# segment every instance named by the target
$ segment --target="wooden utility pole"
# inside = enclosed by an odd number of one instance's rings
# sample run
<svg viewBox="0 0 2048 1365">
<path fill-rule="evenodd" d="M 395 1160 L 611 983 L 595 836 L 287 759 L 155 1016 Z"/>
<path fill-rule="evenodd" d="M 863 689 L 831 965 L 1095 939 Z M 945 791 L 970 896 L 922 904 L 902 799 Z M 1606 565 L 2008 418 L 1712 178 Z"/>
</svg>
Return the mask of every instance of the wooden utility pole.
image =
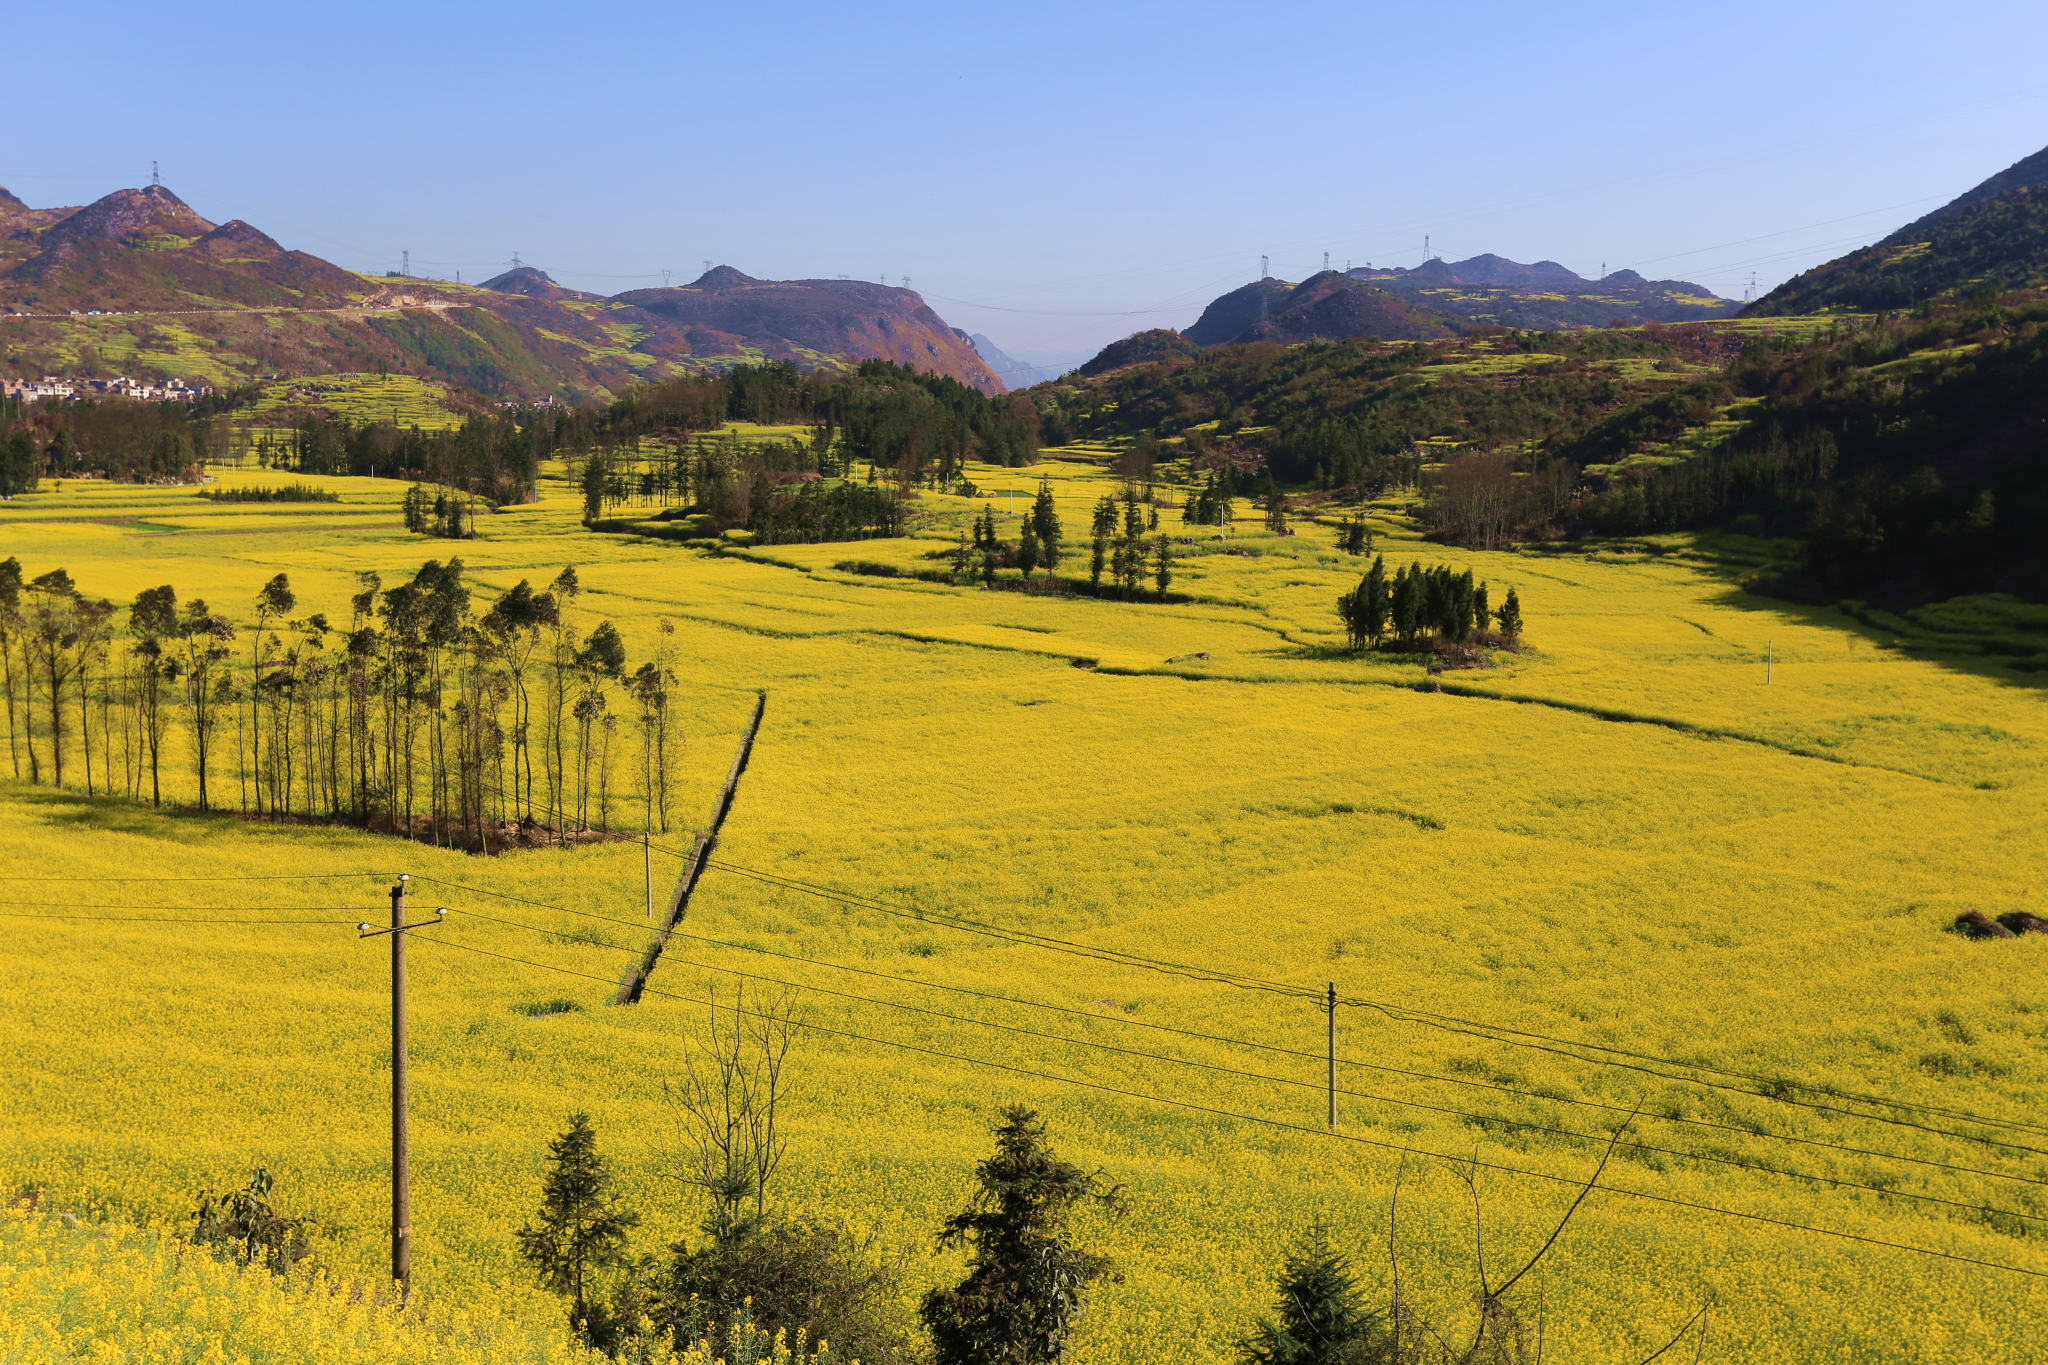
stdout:
<svg viewBox="0 0 2048 1365">
<path fill-rule="evenodd" d="M 1328 1096 L 1328 1107 L 1327 1124 L 1333 1131 L 1337 1125 L 1337 1071 L 1336 1048 L 1336 1015 L 1337 1003 L 1335 982 L 1329 982 L 1326 1003 L 1328 1016 L 1327 1047 L 1328 1069 L 1327 1074 Z"/>
<path fill-rule="evenodd" d="M 390 889 L 391 927 L 375 930 L 366 922 L 358 924 L 359 939 L 389 934 L 391 941 L 392 1030 L 391 1153 L 391 1278 L 399 1284 L 401 1305 L 409 1303 L 411 1270 L 411 1231 L 409 1179 L 407 986 L 405 939 L 407 930 L 443 923 L 449 909 L 437 907 L 435 920 L 408 925 L 405 921 L 408 874 L 400 874 L 399 882 Z"/>
</svg>

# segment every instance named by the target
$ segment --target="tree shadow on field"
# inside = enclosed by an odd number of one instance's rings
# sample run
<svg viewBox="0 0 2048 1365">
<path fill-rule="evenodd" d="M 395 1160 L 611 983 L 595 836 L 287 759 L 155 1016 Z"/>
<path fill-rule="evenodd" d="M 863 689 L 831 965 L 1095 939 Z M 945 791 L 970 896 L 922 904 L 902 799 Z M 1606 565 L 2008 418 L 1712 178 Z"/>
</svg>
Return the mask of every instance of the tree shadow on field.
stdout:
<svg viewBox="0 0 2048 1365">
<path fill-rule="evenodd" d="M 232 840 L 237 857 L 260 850 L 265 842 L 276 843 L 279 852 L 305 852 L 306 842 L 296 826 L 272 826 L 240 819 L 230 813 L 168 806 L 159 809 L 122 795 L 87 795 L 77 791 L 34 786 L 18 781 L 0 782 L 0 801 L 51 830 L 109 832 L 196 847 Z M 324 834 L 332 827 L 321 826 Z"/>
<path fill-rule="evenodd" d="M 1961 598 L 1916 609 L 1909 615 L 1894 614 L 1851 599 L 1832 605 L 1802 604 L 1753 593 L 1739 583 L 1732 583 L 1706 600 L 1716 606 L 1782 623 L 1834 632 L 1863 642 L 1877 659 L 1888 655 L 1935 664 L 1945 670 L 1985 680 L 1999 686 L 2039 693 L 2048 689 L 2048 630 L 2035 636 L 2021 627 L 2001 629 L 1995 620 L 1986 620 L 1982 630 L 1944 630 L 1931 627 L 1926 618 L 1946 611 L 1960 620 L 1978 603 L 2002 602 L 2008 599 Z M 1759 633 L 1769 638 L 1768 627 L 1759 622 Z"/>
</svg>

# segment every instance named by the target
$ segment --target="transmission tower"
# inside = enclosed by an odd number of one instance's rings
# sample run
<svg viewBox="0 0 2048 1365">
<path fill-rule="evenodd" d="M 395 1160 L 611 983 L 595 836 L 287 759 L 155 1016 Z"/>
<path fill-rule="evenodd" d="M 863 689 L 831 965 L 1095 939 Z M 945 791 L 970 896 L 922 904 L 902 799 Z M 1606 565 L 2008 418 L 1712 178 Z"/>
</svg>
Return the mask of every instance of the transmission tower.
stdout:
<svg viewBox="0 0 2048 1365">
<path fill-rule="evenodd" d="M 1265 255 L 1261 255 L 1261 280 L 1270 278 L 1269 257 Z"/>
<path fill-rule="evenodd" d="M 1330 255 L 1327 251 L 1323 253 L 1323 269 L 1326 273 L 1330 268 Z"/>
<path fill-rule="evenodd" d="M 512 265 L 515 270 L 522 268 L 522 264 L 519 251 L 515 251 L 512 260 Z"/>
<path fill-rule="evenodd" d="M 151 183 L 152 187 L 160 187 L 161 183 L 158 165 L 158 161 L 152 160 Z"/>
<path fill-rule="evenodd" d="M 402 258 L 401 275 L 405 277 L 410 277 L 409 256 L 409 248 L 402 251 Z"/>
<path fill-rule="evenodd" d="M 668 287 L 671 282 L 671 271 L 668 269 L 663 269 L 661 273 L 664 283 L 664 287 Z"/>
<path fill-rule="evenodd" d="M 1427 233 L 1425 236 L 1425 251 L 1424 258 L 1425 262 L 1430 259 L 1431 253 L 1431 238 Z"/>
</svg>

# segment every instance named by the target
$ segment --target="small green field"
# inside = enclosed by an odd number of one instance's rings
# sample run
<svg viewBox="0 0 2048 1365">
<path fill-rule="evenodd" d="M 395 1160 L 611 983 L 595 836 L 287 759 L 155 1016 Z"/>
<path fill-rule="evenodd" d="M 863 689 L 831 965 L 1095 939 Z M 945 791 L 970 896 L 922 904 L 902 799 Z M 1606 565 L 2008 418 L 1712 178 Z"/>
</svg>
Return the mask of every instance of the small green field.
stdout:
<svg viewBox="0 0 2048 1365">
<path fill-rule="evenodd" d="M 1271 1271 L 1295 1230 L 1326 1218 L 1381 1293 L 1390 1195 L 1402 1180 L 1399 1254 L 1410 1293 L 1443 1322 L 1470 1330 L 1473 1173 L 1495 1264 L 1532 1254 L 1624 1121 L 1628 1137 L 1543 1269 L 1548 1358 L 1641 1361 L 1711 1298 L 1709 1360 L 1964 1365 L 2031 1359 L 2048 1299 L 2048 1198 L 2035 1149 L 2048 1095 L 2048 937 L 1976 943 L 1945 931 L 1961 911 L 2028 907 L 2048 868 L 2040 833 L 2048 754 L 2042 609 L 1995 597 L 1897 616 L 1768 601 L 1738 586 L 1783 547 L 1686 535 L 1493 554 L 1423 544 L 1391 504 L 1370 517 L 1388 565 L 1446 562 L 1522 599 L 1530 649 L 1436 676 L 1418 658 L 1346 654 L 1332 602 L 1364 569 L 1335 548 L 1339 508 L 1284 535 L 1180 526 L 1170 603 L 1030 595 L 836 570 L 844 560 L 929 569 L 984 504 L 1011 528 L 1042 477 L 1052 485 L 1073 557 L 1112 473 L 1082 462 L 968 470 L 986 498 L 920 497 L 912 537 L 847 544 L 707 549 L 581 529 L 577 491 L 558 475 L 462 543 L 406 535 L 394 481 L 332 478 L 339 504 L 211 504 L 189 490 L 71 482 L 0 505 L 0 551 L 120 603 L 164 582 L 251 626 L 255 590 L 285 572 L 305 610 L 345 621 L 360 570 L 397 583 L 426 560 L 462 557 L 476 606 L 578 565 L 577 633 L 616 621 L 635 665 L 672 622 L 687 739 L 684 822 L 664 848 L 688 847 L 760 688 L 767 716 L 713 868 L 643 1005 L 603 1006 L 645 923 L 642 849 L 618 844 L 480 858 L 335 828 L 252 823 L 15 782 L 0 785 L 0 884 L 12 893 L 0 980 L 9 1084 L 0 1100 L 0 1176 L 61 1206 L 168 1225 L 201 1189 L 270 1167 L 286 1202 L 330 1223 L 320 1254 L 338 1274 L 374 1278 L 382 1260 L 388 1067 L 384 949 L 355 937 L 398 871 L 451 916 L 413 955 L 414 1214 L 421 1293 L 490 1347 L 454 1359 L 535 1359 L 560 1310 L 521 1275 L 512 1234 L 533 1212 L 546 1139 L 588 1109 L 657 1250 L 696 1225 L 663 1085 L 678 1077 L 713 990 L 790 988 L 806 1013 L 783 1201 L 845 1216 L 905 1258 L 904 1302 L 959 1271 L 931 1237 L 963 1200 L 998 1104 L 1041 1107 L 1064 1154 L 1125 1184 L 1129 1216 L 1082 1227 L 1124 1276 L 1095 1290 L 1075 1355 L 1085 1365 L 1218 1361 L 1269 1302 Z M 1324 1132 L 1324 988 L 1341 1006 L 1338 1125 Z M 163 1302 L 200 1302 L 145 1247 L 117 1269 Z M 1083 956 L 957 931 L 920 909 L 1110 952 Z M 361 1338 L 357 1360 L 410 1361 L 405 1344 Z M 78 1243 L 76 1266 L 112 1265 L 110 1243 Z M 1192 975 L 1147 970 L 1116 954 L 1192 965 Z M 1221 970 L 1285 989 L 1244 989 L 1202 978 Z M 45 1255 L 9 1232 L 0 1262 Z M 222 485 L 279 483 L 284 476 L 228 471 Z M 678 864 L 654 852 L 657 897 Z"/>
</svg>

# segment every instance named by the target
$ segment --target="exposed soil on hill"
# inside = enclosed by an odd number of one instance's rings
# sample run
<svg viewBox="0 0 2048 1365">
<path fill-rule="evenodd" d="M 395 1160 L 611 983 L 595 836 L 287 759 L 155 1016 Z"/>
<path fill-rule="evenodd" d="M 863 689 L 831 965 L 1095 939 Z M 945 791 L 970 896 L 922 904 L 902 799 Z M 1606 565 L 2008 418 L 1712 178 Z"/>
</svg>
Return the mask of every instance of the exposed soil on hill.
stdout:
<svg viewBox="0 0 2048 1365">
<path fill-rule="evenodd" d="M 83 208 L 36 210 L 0 189 L 0 372 L 13 379 L 72 373 L 180 376 L 227 388 L 265 375 L 390 369 L 452 382 L 498 399 L 603 398 L 633 383 L 765 360 L 785 360 L 807 370 L 880 358 L 951 377 L 993 394 L 1004 386 L 967 340 L 907 289 L 843 280 L 762 281 L 723 265 L 682 289 L 640 290 L 610 298 L 560 286 L 539 268 L 521 266 L 480 286 L 352 272 L 283 245 L 242 219 L 215 226 L 161 185 L 114 192 Z"/>
</svg>

